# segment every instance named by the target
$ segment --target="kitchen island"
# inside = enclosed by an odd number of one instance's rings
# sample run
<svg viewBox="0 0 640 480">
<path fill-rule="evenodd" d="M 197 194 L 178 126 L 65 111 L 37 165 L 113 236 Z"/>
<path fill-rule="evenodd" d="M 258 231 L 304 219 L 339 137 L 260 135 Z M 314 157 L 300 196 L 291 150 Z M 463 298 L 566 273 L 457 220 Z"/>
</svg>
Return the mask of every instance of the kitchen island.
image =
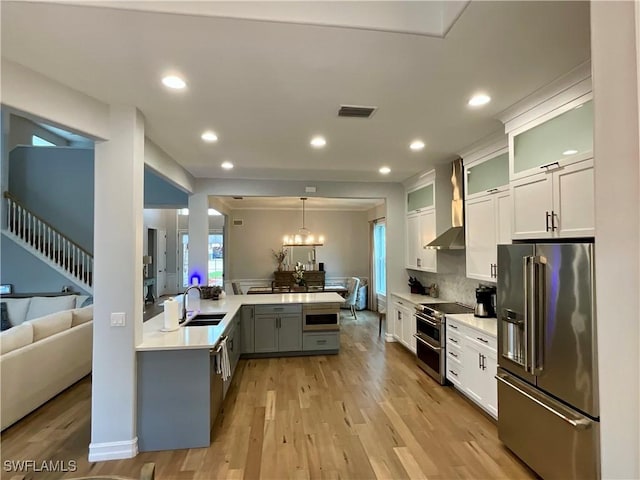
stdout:
<svg viewBox="0 0 640 480">
<path fill-rule="evenodd" d="M 138 387 L 137 418 L 139 451 L 146 451 L 205 447 L 211 444 L 211 430 L 230 384 L 240 356 L 268 356 L 334 354 L 339 353 L 339 306 L 345 300 L 336 293 L 320 293 L 312 293 L 227 296 L 217 301 L 201 300 L 199 312 L 188 314 L 186 323 L 174 331 L 163 332 L 164 314 L 160 314 L 144 323 L 142 340 L 137 346 L 137 383 Z M 221 315 L 218 325 L 189 326 L 189 322 L 198 314 Z M 231 375 L 223 379 L 219 366 L 222 344 L 226 345 Z M 335 324 L 318 325 L 314 319 L 326 319 L 335 314 Z"/>
</svg>

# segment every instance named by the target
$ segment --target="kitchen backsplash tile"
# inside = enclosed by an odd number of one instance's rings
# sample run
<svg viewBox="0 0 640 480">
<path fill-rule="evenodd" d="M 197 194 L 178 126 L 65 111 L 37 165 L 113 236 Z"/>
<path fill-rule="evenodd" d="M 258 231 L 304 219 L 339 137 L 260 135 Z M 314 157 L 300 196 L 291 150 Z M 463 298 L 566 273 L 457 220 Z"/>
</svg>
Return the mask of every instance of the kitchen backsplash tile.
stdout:
<svg viewBox="0 0 640 480">
<path fill-rule="evenodd" d="M 437 259 L 438 271 L 443 273 L 431 273 L 408 270 L 408 274 L 416 277 L 425 287 L 435 283 L 439 286 L 439 297 L 443 299 L 460 302 L 467 305 L 474 306 L 476 302 L 475 295 L 475 290 L 481 282 L 466 278 L 466 267 L 465 254 L 464 250 L 453 250 L 449 251 L 439 251 Z"/>
</svg>

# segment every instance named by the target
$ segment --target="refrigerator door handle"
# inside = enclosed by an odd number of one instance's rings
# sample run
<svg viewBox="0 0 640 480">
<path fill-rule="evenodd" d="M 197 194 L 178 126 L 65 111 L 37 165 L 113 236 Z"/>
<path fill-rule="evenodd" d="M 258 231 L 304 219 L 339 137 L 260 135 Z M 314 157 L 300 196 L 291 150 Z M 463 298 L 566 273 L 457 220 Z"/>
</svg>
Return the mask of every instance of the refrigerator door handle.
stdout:
<svg viewBox="0 0 640 480">
<path fill-rule="evenodd" d="M 530 278 L 532 256 L 523 256 L 523 274 L 524 296 L 524 313 L 523 317 L 524 327 L 524 349 L 523 356 L 525 371 L 533 374 L 533 369 L 530 360 L 530 334 L 531 328 L 530 324 L 533 316 L 530 311 L 531 307 L 531 291 L 532 287 Z"/>
<path fill-rule="evenodd" d="M 543 370 L 544 331 L 543 330 L 546 323 L 545 318 L 546 313 L 545 304 L 545 294 L 546 290 L 544 269 L 547 262 L 545 257 L 541 256 L 532 257 L 533 269 L 532 267 L 533 290 L 534 294 L 533 301 L 533 321 L 531 327 L 531 373 L 538 376 Z"/>
<path fill-rule="evenodd" d="M 509 380 L 509 376 L 504 374 L 499 373 L 494 377 L 500 382 L 515 390 L 522 395 L 561 419 L 577 429 L 582 430 L 590 428 L 593 422 L 583 418 L 577 419 L 572 419 L 531 395 L 524 390 L 520 388 L 510 381 Z"/>
</svg>

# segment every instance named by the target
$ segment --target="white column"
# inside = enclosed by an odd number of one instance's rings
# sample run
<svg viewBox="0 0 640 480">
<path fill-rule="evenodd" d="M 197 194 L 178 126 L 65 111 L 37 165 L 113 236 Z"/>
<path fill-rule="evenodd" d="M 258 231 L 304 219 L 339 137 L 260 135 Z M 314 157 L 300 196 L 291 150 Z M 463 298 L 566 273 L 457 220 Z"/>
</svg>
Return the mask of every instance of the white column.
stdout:
<svg viewBox="0 0 640 480">
<path fill-rule="evenodd" d="M 200 285 L 207 285 L 208 281 L 208 233 L 209 229 L 208 216 L 208 195 L 204 193 L 197 193 L 189 196 L 189 244 L 188 246 L 189 274 L 188 278 L 190 283 L 193 276 L 197 274 L 200 278 Z"/>
<path fill-rule="evenodd" d="M 91 438 L 89 449 L 89 462 L 134 457 L 137 453 L 136 420 L 136 364 L 135 345 L 141 341 L 143 302 L 142 286 L 144 130 L 144 122 L 141 114 L 132 106 L 112 106 L 110 110 L 110 140 L 96 145 L 95 155 L 94 270 L 94 321 Z M 125 315 L 125 326 L 111 326 L 111 319 L 117 312 Z"/>
<path fill-rule="evenodd" d="M 10 115 L 7 108 L 0 108 L 0 152 L 1 156 L 0 161 L 0 195 L 3 195 L 9 188 L 8 176 L 9 174 L 9 141 Z M 3 196 L 1 199 L 0 216 L 0 228 L 5 229 L 7 224 L 7 211 L 6 200 Z"/>
<path fill-rule="evenodd" d="M 640 160 L 639 149 L 638 80 L 634 2 L 607 2 L 593 1 L 591 5 L 591 39 L 594 103 L 595 204 L 596 238 L 596 287 L 599 388 L 601 431 L 601 473 L 603 479 L 640 478 L 640 328 L 638 318 L 640 310 L 640 220 L 638 212 L 640 201 Z"/>
</svg>

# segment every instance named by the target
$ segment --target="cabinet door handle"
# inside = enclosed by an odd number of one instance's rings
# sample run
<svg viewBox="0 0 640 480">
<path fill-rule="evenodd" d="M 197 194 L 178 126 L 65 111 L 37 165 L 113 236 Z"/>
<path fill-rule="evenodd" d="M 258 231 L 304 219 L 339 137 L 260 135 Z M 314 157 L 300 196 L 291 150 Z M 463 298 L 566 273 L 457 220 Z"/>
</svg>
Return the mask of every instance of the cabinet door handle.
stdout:
<svg viewBox="0 0 640 480">
<path fill-rule="evenodd" d="M 417 263 L 417 267 L 421 267 L 421 259 L 419 258 L 415 259 L 417 260 L 416 265 Z"/>
<path fill-rule="evenodd" d="M 452 338 L 450 339 L 453 343 L 458 344 L 458 341 Z"/>
<path fill-rule="evenodd" d="M 482 356 L 482 369 L 483 371 L 486 370 L 486 366 L 485 362 L 486 358 L 484 355 L 480 355 Z"/>
<path fill-rule="evenodd" d="M 482 369 L 482 354 L 478 354 L 479 364 L 479 369 Z"/>
<path fill-rule="evenodd" d="M 458 355 L 452 352 L 449 352 L 450 355 L 456 358 L 458 358 Z"/>
<path fill-rule="evenodd" d="M 479 340 L 484 343 L 488 343 L 488 340 L 484 339 L 480 337 L 475 337 Z"/>
<path fill-rule="evenodd" d="M 545 212 L 546 218 L 546 222 L 545 220 L 546 226 L 546 231 L 548 232 L 550 229 L 549 223 L 549 219 L 550 215 L 548 211 Z"/>
<path fill-rule="evenodd" d="M 559 168 L 560 166 L 558 161 L 557 161 L 544 165 L 540 166 L 540 169 L 546 169 L 548 170 L 551 166 L 555 165 Z"/>
<path fill-rule="evenodd" d="M 457 377 L 458 377 L 458 375 L 455 371 L 451 370 L 449 370 L 450 373 Z"/>
<path fill-rule="evenodd" d="M 456 325 L 452 324 L 450 324 L 449 327 L 453 329 L 457 330 L 458 328 Z"/>
<path fill-rule="evenodd" d="M 488 190 L 487 189 L 487 193 L 494 193 L 498 192 L 499 189 L 497 188 L 493 188 Z"/>
<path fill-rule="evenodd" d="M 325 339 L 321 340 L 317 340 L 317 344 L 324 344 L 328 341 Z"/>
<path fill-rule="evenodd" d="M 551 229 L 552 231 L 556 231 L 557 229 L 557 227 L 555 223 L 555 219 L 557 218 L 557 214 L 553 211 L 551 213 Z"/>
</svg>

